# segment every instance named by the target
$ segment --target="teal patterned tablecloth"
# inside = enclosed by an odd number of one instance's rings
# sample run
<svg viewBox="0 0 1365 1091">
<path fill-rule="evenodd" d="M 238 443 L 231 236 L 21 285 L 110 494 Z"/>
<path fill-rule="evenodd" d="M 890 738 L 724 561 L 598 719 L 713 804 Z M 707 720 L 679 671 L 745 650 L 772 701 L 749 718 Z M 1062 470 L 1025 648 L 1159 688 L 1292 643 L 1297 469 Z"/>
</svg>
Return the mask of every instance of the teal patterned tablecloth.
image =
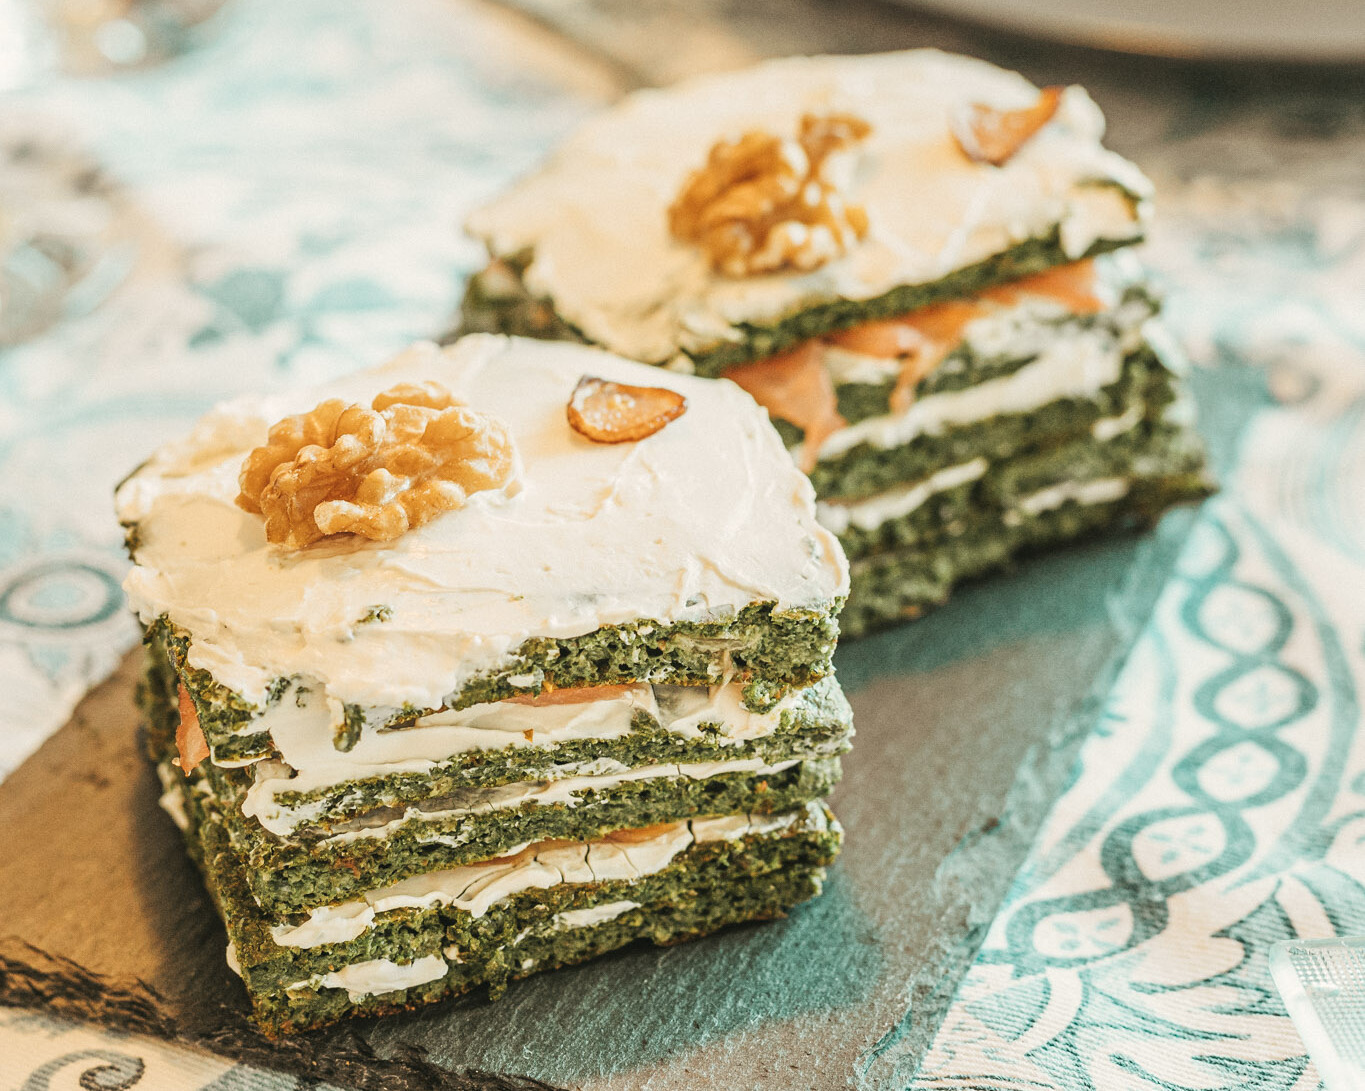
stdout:
<svg viewBox="0 0 1365 1091">
<path fill-rule="evenodd" d="M 1255 412 L 1221 494 L 1202 510 L 1177 567 L 1000 912 L 985 927 L 983 944 L 921 1064 L 910 1008 L 848 1078 L 888 1072 L 914 1089 L 1315 1089 L 1320 1082 L 1269 978 L 1266 951 L 1277 939 L 1365 932 L 1365 310 L 1365 109 L 1358 96 L 1268 95 L 1229 106 L 1197 93 L 1151 114 L 1134 151 L 1161 186 L 1160 223 L 1147 255 L 1169 282 L 1173 323 L 1196 367 L 1229 369 Z M 0 777 L 20 764 L 137 639 L 117 588 L 125 566 L 108 499 L 115 482 L 147 451 L 222 397 L 367 365 L 444 326 L 479 255 L 457 230 L 465 210 L 531 164 L 578 120 L 620 90 L 608 74 L 533 25 L 472 0 L 233 0 L 197 51 L 154 69 L 100 80 L 57 80 L 0 98 L 0 149 L 35 143 L 55 162 L 98 164 L 112 229 L 96 292 L 45 334 L 0 355 Z M 0 1089 L 291 1089 L 312 1084 L 137 1038 L 0 1007 Z"/>
</svg>

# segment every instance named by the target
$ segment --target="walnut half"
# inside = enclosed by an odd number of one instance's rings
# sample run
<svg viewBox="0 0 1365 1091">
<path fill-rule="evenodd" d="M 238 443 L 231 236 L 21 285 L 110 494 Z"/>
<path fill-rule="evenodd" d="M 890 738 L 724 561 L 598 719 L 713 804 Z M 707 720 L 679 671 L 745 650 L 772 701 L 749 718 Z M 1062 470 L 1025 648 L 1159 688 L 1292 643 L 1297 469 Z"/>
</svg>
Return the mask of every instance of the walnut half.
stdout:
<svg viewBox="0 0 1365 1091">
<path fill-rule="evenodd" d="M 846 202 L 849 150 L 871 133 L 871 125 L 856 116 L 840 114 L 821 116 L 803 115 L 797 138 L 783 138 L 760 131 L 750 131 L 735 140 L 716 143 L 704 166 L 690 175 L 669 211 L 669 231 L 680 240 L 700 244 L 717 271 L 736 277 L 785 269 L 810 270 L 844 254 L 867 233 L 868 219 L 863 207 Z"/>
<path fill-rule="evenodd" d="M 238 506 L 265 517 L 267 541 L 296 550 L 331 534 L 352 533 L 375 541 L 390 541 L 446 512 L 462 507 L 471 493 L 505 486 L 515 473 L 515 451 L 506 426 L 498 419 L 463 406 L 440 384 L 401 384 L 375 397 L 370 408 L 336 399 L 325 401 L 309 412 L 281 420 L 270 428 L 267 445 L 255 448 L 244 461 L 239 478 Z"/>
</svg>

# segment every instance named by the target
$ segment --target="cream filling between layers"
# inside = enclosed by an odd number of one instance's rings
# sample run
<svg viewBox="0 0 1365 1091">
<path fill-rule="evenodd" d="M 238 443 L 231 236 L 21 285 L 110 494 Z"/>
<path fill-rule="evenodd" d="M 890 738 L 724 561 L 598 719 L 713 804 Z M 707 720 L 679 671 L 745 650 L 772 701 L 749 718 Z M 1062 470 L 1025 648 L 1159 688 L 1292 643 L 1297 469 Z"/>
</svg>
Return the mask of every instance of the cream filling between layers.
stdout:
<svg viewBox="0 0 1365 1091">
<path fill-rule="evenodd" d="M 977 60 L 922 50 L 876 56 L 790 58 L 631 96 L 575 133 L 542 169 L 472 216 L 468 226 L 498 257 L 532 251 L 524 283 L 590 339 L 631 357 L 657 363 L 743 337 L 742 325 L 765 325 L 830 299 L 873 299 L 901 285 L 929 283 L 1057 228 L 1066 255 L 1077 259 L 1097 240 L 1129 241 L 1141 235 L 1150 184 L 1132 164 L 1100 146 L 1104 117 L 1082 88 L 1067 88 L 1056 116 L 1001 167 L 969 162 L 949 135 L 949 115 L 973 101 L 1013 110 L 1034 104 L 1039 91 L 1020 76 Z M 701 166 L 714 143 L 756 129 L 782 136 L 794 134 L 802 114 L 852 113 L 871 123 L 871 134 L 854 150 L 855 167 L 845 200 L 864 206 L 871 222 L 865 239 L 846 255 L 812 271 L 734 278 L 715 274 L 702 250 L 669 237 L 667 210 L 690 172 Z M 1116 183 L 1137 196 L 1137 202 L 1105 182 Z"/>
<path fill-rule="evenodd" d="M 489 813 L 528 804 L 544 806 L 562 803 L 574 807 L 577 794 L 590 790 L 603 791 L 631 782 L 678 777 L 699 780 L 730 773 L 775 774 L 797 765 L 802 759 L 795 758 L 769 765 L 757 758 L 721 762 L 662 764 L 633 769 L 608 759 L 563 767 L 567 774 L 560 779 L 519 782 L 488 788 L 464 789 L 443 800 L 429 801 L 423 806 L 407 806 L 399 816 L 369 825 L 370 819 L 358 819 L 335 828 L 341 831 L 323 839 L 320 844 L 338 844 L 360 839 L 384 839 L 409 822 L 431 822 Z M 441 833 L 419 838 L 422 844 L 462 844 L 463 838 Z M 571 775 L 580 771 L 585 775 Z"/>
<path fill-rule="evenodd" d="M 962 464 L 948 467 L 909 485 L 885 491 L 864 500 L 846 503 L 838 502 L 821 502 L 817 509 L 822 524 L 836 534 L 844 534 L 850 526 L 871 531 L 888 520 L 900 518 L 913 512 L 934 495 L 978 479 L 984 475 L 988 467 L 987 459 L 979 457 Z"/>
<path fill-rule="evenodd" d="M 1120 377 L 1125 353 L 1120 343 L 1110 332 L 1091 328 L 1068 327 L 1033 360 L 1011 374 L 961 389 L 932 395 L 913 402 L 906 411 L 868 418 L 834 432 L 819 446 L 819 460 L 833 459 L 864 443 L 881 450 L 906 445 L 922 434 L 940 434 L 949 428 L 991 419 L 997 415 L 1028 412 L 1065 398 L 1092 398 Z M 791 453 L 800 464 L 805 448 L 799 444 Z"/>
<path fill-rule="evenodd" d="M 415 987 L 439 980 L 448 972 L 448 963 L 440 954 L 421 957 L 408 964 L 401 964 L 389 959 L 378 959 L 355 963 L 325 974 L 316 974 L 305 980 L 287 985 L 285 990 L 297 990 L 305 988 L 327 988 L 344 989 L 353 1003 L 365 998 Z"/>
<path fill-rule="evenodd" d="M 1129 480 L 1122 478 L 1100 478 L 1083 481 L 1066 481 L 1018 499 L 1015 511 L 1030 516 L 1056 509 L 1069 501 L 1084 505 L 1091 505 L 1111 502 L 1122 498 L 1130 489 Z"/>
<path fill-rule="evenodd" d="M 272 939 L 280 946 L 304 948 L 350 942 L 372 928 L 380 915 L 397 910 L 452 906 L 479 918 L 495 905 L 520 892 L 571 884 L 629 881 L 661 871 L 692 844 L 775 833 L 803 820 L 823 826 L 823 812 L 813 803 L 805 809 L 778 815 L 734 815 L 670 824 L 651 837 L 639 840 L 602 840 L 569 844 L 551 843 L 536 850 L 530 859 L 521 859 L 525 845 L 503 857 L 416 876 L 365 894 L 361 899 L 315 909 L 301 923 L 272 925 Z"/>
<path fill-rule="evenodd" d="M 565 911 L 555 915 L 551 922 L 551 930 L 557 931 L 594 926 L 617 918 L 633 909 L 640 907 L 640 903 L 628 900 L 623 900 L 576 910 Z"/>
<path fill-rule="evenodd" d="M 709 738 L 724 746 L 737 746 L 775 733 L 784 712 L 802 703 L 801 692 L 789 694 L 767 713 L 752 712 L 742 704 L 742 687 L 736 684 L 708 687 L 635 685 L 604 699 L 552 705 L 530 705 L 502 700 L 420 717 L 413 726 L 387 730 L 364 730 L 351 751 L 338 751 L 333 744 L 334 727 L 341 722 L 342 708 L 322 696 L 315 682 L 296 682 L 253 723 L 256 730 L 268 730 L 283 762 L 257 761 L 241 810 L 275 833 L 287 832 L 321 817 L 327 809 L 323 800 L 289 807 L 279 802 L 281 793 L 306 793 L 351 782 L 397 774 L 426 775 L 462 753 L 510 747 L 553 747 L 572 740 L 622 738 L 630 733 L 635 712 L 647 713 L 667 730 L 686 739 Z M 556 765 L 553 770 L 564 777 L 580 771 L 569 765 Z"/>
<path fill-rule="evenodd" d="M 642 624 L 639 639 L 649 639 L 650 625 L 727 618 L 753 603 L 774 603 L 780 609 L 825 609 L 848 590 L 847 567 L 835 539 L 815 521 L 812 486 L 794 467 L 761 409 L 733 384 L 699 380 L 633 364 L 583 346 L 482 336 L 467 337 L 446 350 L 420 344 L 382 368 L 352 375 L 318 388 L 228 404 L 205 416 L 187 439 L 163 448 L 117 491 L 119 518 L 136 526 L 135 565 L 124 586 L 144 624 L 164 615 L 190 633 L 188 662 L 263 711 L 274 679 L 314 678 L 329 699 L 363 708 L 440 708 L 470 680 L 493 670 L 536 669 L 511 657 L 531 637 L 578 638 L 606 626 Z M 505 421 L 521 459 L 520 491 L 477 492 L 468 504 L 390 542 L 370 543 L 343 537 L 290 553 L 267 545 L 262 518 L 237 508 L 238 472 L 249 450 L 265 442 L 270 424 L 333 397 L 364 404 L 396 383 L 437 381 L 470 405 Z M 648 438 L 632 443 L 592 444 L 569 428 L 564 415 L 572 390 L 584 373 L 629 384 L 670 387 L 688 398 L 685 413 Z M 362 621 L 387 606 L 386 620 Z"/>
</svg>

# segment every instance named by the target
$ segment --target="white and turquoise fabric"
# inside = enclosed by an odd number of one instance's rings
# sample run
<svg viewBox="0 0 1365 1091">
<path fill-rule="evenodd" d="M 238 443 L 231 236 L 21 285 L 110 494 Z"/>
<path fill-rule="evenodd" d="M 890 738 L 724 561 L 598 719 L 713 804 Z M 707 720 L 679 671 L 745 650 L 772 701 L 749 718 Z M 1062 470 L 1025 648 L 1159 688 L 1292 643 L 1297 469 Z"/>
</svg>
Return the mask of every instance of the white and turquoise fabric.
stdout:
<svg viewBox="0 0 1365 1091">
<path fill-rule="evenodd" d="M 1275 939 L 1365 932 L 1365 308 L 1365 184 L 1335 157 L 1313 160 L 1268 117 L 1228 118 L 1194 99 L 1178 130 L 1152 141 L 1163 219 L 1149 256 L 1171 281 L 1172 317 L 1196 364 L 1240 370 L 1258 408 L 1222 494 L 1203 510 L 1178 567 L 981 949 L 919 1071 L 902 1074 L 915 1089 L 1316 1089 L 1318 1080 L 1271 984 L 1265 954 Z M 115 184 L 115 271 L 106 298 L 0 357 L 0 776 L 19 765 L 137 639 L 117 589 L 125 565 L 109 494 L 134 461 L 216 401 L 244 390 L 323 377 L 374 361 L 445 326 L 478 253 L 458 232 L 463 213 L 534 161 L 614 87 L 526 24 L 461 0 L 232 0 L 197 51 L 153 69 L 97 81 L 59 80 L 0 100 L 6 140 L 16 130 L 89 156 Z M 285 1091 L 301 1082 L 152 1042 L 0 1008 L 0 1088 Z M 1228 184 L 1215 171 L 1257 140 L 1275 170 Z M 1365 153 L 1365 121 L 1342 107 L 1337 122 L 1357 164 Z"/>
</svg>

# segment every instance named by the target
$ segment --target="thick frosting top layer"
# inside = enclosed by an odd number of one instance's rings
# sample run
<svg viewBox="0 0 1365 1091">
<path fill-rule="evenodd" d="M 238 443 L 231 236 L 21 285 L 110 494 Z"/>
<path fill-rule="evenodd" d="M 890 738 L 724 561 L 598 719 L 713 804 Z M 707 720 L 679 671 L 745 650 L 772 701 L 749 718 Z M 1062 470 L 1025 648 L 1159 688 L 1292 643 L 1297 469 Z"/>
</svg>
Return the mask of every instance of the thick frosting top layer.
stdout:
<svg viewBox="0 0 1365 1091">
<path fill-rule="evenodd" d="M 144 623 L 164 614 L 191 634 L 190 663 L 259 706 L 272 679 L 297 675 L 316 679 L 334 701 L 369 707 L 410 705 L 433 709 L 480 672 L 506 667 L 518 645 L 533 636 L 572 637 L 642 618 L 668 623 L 727 614 L 755 602 L 776 602 L 780 608 L 814 607 L 847 593 L 847 567 L 835 538 L 816 523 L 812 486 L 795 468 L 763 411 L 738 387 L 643 367 L 583 346 L 479 335 L 445 349 L 419 343 L 389 364 L 318 388 L 226 404 L 205 416 L 186 439 L 164 447 L 117 492 L 119 518 L 136 526 L 135 566 L 124 586 Z M 235 506 L 239 466 L 273 422 L 335 396 L 362 403 L 399 382 L 435 380 L 473 407 L 506 421 L 523 465 L 515 489 L 475 494 L 467 505 L 389 543 L 330 538 L 302 551 L 284 552 L 266 543 L 263 520 Z M 593 444 L 568 428 L 564 407 L 583 374 L 679 390 L 689 400 L 686 413 L 643 441 L 610 445 Z M 386 620 L 361 621 L 381 605 L 388 608 Z"/>
<path fill-rule="evenodd" d="M 958 107 L 977 102 L 1007 110 L 1032 106 L 1039 91 L 1023 77 L 977 60 L 927 49 L 871 56 L 786 58 L 736 73 L 690 80 L 666 90 L 639 92 L 579 130 L 542 169 L 473 216 L 467 225 L 498 257 L 533 251 L 525 283 L 593 341 L 634 358 L 656 363 L 740 337 L 740 323 L 764 325 L 818 302 L 872 299 L 900 285 L 926 283 L 1056 229 L 1069 256 L 1080 257 L 1097 239 L 1130 240 L 1141 234 L 1150 184 L 1134 165 L 1102 147 L 1103 115 L 1082 88 L 1067 88 L 1056 116 L 1002 167 L 969 161 L 950 136 L 949 117 Z M 846 255 L 813 271 L 733 278 L 713 272 L 703 251 L 669 236 L 667 208 L 716 142 L 756 129 L 791 138 L 803 114 L 852 113 L 872 123 L 872 133 L 857 149 L 857 165 L 847 200 L 864 206 L 871 220 L 867 236 Z"/>
</svg>

